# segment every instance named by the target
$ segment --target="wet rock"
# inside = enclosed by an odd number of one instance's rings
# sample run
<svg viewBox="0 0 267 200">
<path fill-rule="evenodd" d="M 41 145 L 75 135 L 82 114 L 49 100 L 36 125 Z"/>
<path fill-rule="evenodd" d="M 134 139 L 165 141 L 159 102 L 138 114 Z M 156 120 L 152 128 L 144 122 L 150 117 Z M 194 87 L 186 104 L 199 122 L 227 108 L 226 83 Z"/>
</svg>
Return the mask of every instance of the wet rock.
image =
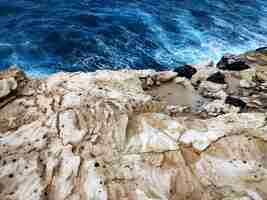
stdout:
<svg viewBox="0 0 267 200">
<path fill-rule="evenodd" d="M 255 50 L 257 52 L 267 52 L 267 47 L 261 47 Z"/>
<path fill-rule="evenodd" d="M 250 67 L 241 56 L 237 55 L 229 54 L 225 54 L 217 64 L 217 67 L 222 70 L 240 71 L 242 70 L 249 69 Z"/>
<path fill-rule="evenodd" d="M 227 96 L 225 100 L 225 103 L 228 104 L 238 107 L 240 107 L 242 109 L 246 107 L 246 103 L 243 101 L 241 99 L 230 96 Z"/>
<path fill-rule="evenodd" d="M 217 72 L 213 74 L 207 78 L 207 82 L 208 81 L 220 84 L 226 84 L 225 80 L 225 76 L 224 74 L 220 72 Z"/>
<path fill-rule="evenodd" d="M 193 75 L 197 72 L 197 69 L 194 67 L 190 65 L 183 65 L 185 66 L 175 68 L 174 71 L 175 72 L 179 73 L 178 74 L 177 76 L 182 77 L 186 77 L 187 79 L 191 79 Z"/>
</svg>

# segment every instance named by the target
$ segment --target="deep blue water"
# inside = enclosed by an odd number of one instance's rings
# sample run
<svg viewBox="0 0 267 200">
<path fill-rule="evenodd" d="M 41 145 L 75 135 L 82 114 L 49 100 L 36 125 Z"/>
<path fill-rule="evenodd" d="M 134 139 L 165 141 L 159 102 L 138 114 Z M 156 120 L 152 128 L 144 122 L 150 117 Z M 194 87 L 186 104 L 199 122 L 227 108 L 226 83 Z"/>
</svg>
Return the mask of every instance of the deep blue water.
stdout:
<svg viewBox="0 0 267 200">
<path fill-rule="evenodd" d="M 50 74 L 59 71 L 92 71 L 97 69 L 142 68 L 169 69 L 179 66 L 185 63 L 197 63 L 208 58 L 217 60 L 226 52 L 239 53 L 254 48 L 267 45 L 267 0 L 262 0 L 0 0 L 0 68 L 5 68 L 12 64 L 16 64 L 25 70 L 30 75 L 37 76 Z"/>
</svg>

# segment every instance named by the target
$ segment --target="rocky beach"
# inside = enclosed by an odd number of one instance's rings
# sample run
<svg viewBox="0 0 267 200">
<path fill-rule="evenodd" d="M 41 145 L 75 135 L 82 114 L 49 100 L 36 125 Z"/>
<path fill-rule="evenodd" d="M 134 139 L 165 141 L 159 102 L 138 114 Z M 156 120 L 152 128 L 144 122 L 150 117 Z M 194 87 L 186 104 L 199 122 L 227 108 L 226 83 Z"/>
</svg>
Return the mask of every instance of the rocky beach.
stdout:
<svg viewBox="0 0 267 200">
<path fill-rule="evenodd" d="M 267 120 L 266 116 L 267 100 L 267 48 L 262 48 L 239 55 L 226 54 L 216 65 L 211 60 L 198 65 L 186 65 L 171 71 L 139 70 L 125 70 L 113 71 L 105 70 L 87 73 L 79 72 L 70 73 L 62 72 L 52 75 L 45 79 L 35 79 L 26 77 L 25 73 L 14 66 L 0 73 L 0 200 L 177 200 L 267 200 Z"/>
</svg>

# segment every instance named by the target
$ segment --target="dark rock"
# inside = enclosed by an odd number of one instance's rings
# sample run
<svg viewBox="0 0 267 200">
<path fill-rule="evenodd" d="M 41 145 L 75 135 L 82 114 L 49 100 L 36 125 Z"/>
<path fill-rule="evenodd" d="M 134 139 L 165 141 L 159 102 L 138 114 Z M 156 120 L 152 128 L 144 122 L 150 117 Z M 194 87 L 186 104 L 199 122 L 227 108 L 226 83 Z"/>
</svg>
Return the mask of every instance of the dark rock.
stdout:
<svg viewBox="0 0 267 200">
<path fill-rule="evenodd" d="M 224 70 L 239 71 L 247 69 L 251 68 L 250 67 L 250 66 L 246 64 L 245 60 L 240 56 L 238 55 L 229 54 L 225 54 L 222 58 L 217 64 L 217 67 L 220 69 Z"/>
<path fill-rule="evenodd" d="M 175 69 L 174 71 L 178 73 L 178 75 L 176 76 L 182 77 L 186 77 L 187 79 L 191 79 L 193 75 L 197 72 L 196 68 L 195 68 L 190 65 L 184 65 L 184 66 L 176 68 Z"/>
<path fill-rule="evenodd" d="M 258 99 L 262 105 L 261 106 L 261 107 L 266 109 L 267 107 L 267 96 L 265 95 L 260 95 Z"/>
<path fill-rule="evenodd" d="M 257 52 L 267 52 L 267 47 L 262 47 L 255 50 Z"/>
<path fill-rule="evenodd" d="M 226 84 L 225 80 L 225 76 L 224 74 L 220 72 L 217 72 L 211 75 L 211 76 L 207 78 L 207 82 L 208 81 L 220 84 Z"/>
<path fill-rule="evenodd" d="M 228 104 L 238 107 L 242 108 L 242 109 L 246 107 L 246 103 L 243 101 L 241 99 L 229 96 L 225 99 L 225 103 Z"/>
</svg>

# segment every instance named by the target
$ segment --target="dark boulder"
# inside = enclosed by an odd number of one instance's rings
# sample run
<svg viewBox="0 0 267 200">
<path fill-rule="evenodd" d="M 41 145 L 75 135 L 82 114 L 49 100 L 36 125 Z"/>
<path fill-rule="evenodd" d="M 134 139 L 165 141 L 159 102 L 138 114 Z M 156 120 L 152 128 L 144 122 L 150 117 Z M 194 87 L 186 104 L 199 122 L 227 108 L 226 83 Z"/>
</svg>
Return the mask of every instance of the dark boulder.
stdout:
<svg viewBox="0 0 267 200">
<path fill-rule="evenodd" d="M 267 47 L 262 47 L 255 50 L 257 52 L 267 52 Z"/>
<path fill-rule="evenodd" d="M 247 104 L 242 100 L 241 99 L 229 96 L 225 99 L 225 103 L 228 104 L 238 107 L 242 108 L 241 109 L 245 108 Z"/>
<path fill-rule="evenodd" d="M 217 64 L 217 67 L 220 69 L 224 70 L 239 71 L 247 69 L 251 68 L 250 67 L 250 66 L 246 64 L 245 60 L 240 56 L 238 55 L 229 54 L 225 54 Z"/>
<path fill-rule="evenodd" d="M 177 77 L 178 76 L 181 77 L 186 77 L 187 79 L 191 79 L 193 75 L 197 72 L 196 68 L 192 67 L 194 66 L 188 65 L 183 65 L 185 66 L 175 68 L 174 71 L 178 73 Z"/>
<path fill-rule="evenodd" d="M 225 80 L 225 76 L 224 74 L 220 72 L 217 72 L 211 75 L 211 76 L 207 78 L 207 82 L 208 81 L 220 84 L 226 84 Z"/>
</svg>

